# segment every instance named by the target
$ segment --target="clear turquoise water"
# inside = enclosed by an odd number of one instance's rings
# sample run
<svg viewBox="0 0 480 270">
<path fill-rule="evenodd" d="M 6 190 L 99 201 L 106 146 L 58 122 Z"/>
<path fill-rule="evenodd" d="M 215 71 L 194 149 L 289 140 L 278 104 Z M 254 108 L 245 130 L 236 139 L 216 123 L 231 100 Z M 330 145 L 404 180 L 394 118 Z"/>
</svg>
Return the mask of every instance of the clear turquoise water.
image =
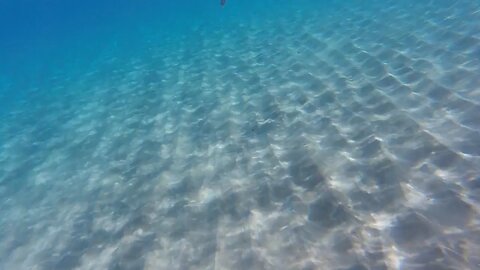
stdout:
<svg viewBox="0 0 480 270">
<path fill-rule="evenodd" d="M 178 4 L 164 1 L 97 1 L 22 0 L 0 2 L 0 269 L 478 269 L 480 265 L 479 210 L 480 200 L 480 1 L 459 1 L 241 1 L 229 0 L 223 9 L 218 1 L 184 1 Z"/>
</svg>

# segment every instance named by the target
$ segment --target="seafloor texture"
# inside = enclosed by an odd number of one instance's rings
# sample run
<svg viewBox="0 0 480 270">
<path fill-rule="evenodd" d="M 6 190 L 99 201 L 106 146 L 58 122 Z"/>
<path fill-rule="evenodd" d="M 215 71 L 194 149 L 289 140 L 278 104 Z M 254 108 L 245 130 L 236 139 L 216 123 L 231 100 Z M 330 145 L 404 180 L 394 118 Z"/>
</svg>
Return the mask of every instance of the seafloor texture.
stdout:
<svg viewBox="0 0 480 270">
<path fill-rule="evenodd" d="M 328 12 L 296 11 L 288 17 L 254 21 L 215 32 L 199 29 L 169 50 L 153 43 L 148 56 L 126 62 L 113 57 L 78 80 L 60 75 L 51 79 L 55 86 L 46 93 L 31 91 L 29 98 L 0 123 L 0 269 L 410 269 L 479 269 L 480 257 L 480 1 L 418 1 L 418 5 L 397 1 L 337 6 Z"/>
</svg>

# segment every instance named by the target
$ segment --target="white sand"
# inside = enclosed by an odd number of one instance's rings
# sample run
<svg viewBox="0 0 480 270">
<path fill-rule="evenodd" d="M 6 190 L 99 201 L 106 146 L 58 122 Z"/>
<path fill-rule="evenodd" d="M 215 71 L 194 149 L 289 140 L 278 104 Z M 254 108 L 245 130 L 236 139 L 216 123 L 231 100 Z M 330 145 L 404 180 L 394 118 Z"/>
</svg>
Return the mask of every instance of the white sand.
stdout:
<svg viewBox="0 0 480 270">
<path fill-rule="evenodd" d="M 410 6 L 392 1 L 391 9 L 385 10 L 379 3 L 368 8 L 343 6 L 329 15 L 313 11 L 271 21 L 267 26 L 254 21 L 237 28 L 212 32 L 197 30 L 195 47 L 190 47 L 188 35 L 176 50 L 166 52 L 161 45 L 152 48 L 152 55 L 124 64 L 118 59 L 111 59 L 109 65 L 122 67 L 116 70 L 94 70 L 81 81 L 63 81 L 58 86 L 73 90 L 58 96 L 44 97 L 16 112 L 0 125 L 0 132 L 5 135 L 0 150 L 0 269 L 475 269 L 480 263 L 479 209 L 480 165 L 480 5 L 474 1 L 457 1 L 446 8 L 434 3 Z"/>
</svg>

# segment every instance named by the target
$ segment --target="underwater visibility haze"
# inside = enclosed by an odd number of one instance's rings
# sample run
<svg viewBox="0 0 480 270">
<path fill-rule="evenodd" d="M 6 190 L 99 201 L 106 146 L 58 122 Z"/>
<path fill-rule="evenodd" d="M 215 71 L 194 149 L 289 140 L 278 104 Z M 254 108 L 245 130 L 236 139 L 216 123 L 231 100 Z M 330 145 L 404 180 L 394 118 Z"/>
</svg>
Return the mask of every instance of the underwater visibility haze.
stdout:
<svg viewBox="0 0 480 270">
<path fill-rule="evenodd" d="M 54 270 L 59 269 L 324 269 L 331 270 L 430 269 L 480 269 L 480 0 L 368 0 L 263 0 L 105 1 L 41 0 L 1 0 L 0 5 L 0 269 Z"/>
</svg>

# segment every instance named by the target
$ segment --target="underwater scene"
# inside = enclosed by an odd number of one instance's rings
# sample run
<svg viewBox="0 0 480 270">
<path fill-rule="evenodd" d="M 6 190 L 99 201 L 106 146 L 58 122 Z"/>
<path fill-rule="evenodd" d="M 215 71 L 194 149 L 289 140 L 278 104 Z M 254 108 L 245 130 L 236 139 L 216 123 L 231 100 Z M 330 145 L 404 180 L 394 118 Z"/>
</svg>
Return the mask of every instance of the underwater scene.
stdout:
<svg viewBox="0 0 480 270">
<path fill-rule="evenodd" d="M 237 269 L 415 270 L 480 269 L 480 1 L 476 0 L 201 0 L 168 1 L 164 0 L 83 0 L 0 0 L 0 269 L 5 270 Z"/>
</svg>

